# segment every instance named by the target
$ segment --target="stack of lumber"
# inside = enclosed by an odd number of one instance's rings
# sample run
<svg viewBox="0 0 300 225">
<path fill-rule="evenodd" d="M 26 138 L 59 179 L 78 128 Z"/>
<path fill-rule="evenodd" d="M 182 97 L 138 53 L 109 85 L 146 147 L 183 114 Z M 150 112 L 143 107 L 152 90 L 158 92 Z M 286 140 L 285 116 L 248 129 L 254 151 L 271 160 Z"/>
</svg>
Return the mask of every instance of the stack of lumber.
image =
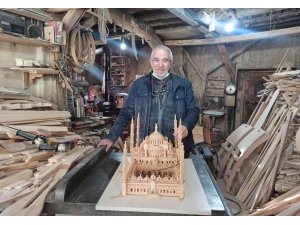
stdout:
<svg viewBox="0 0 300 225">
<path fill-rule="evenodd" d="M 259 208 L 253 213 L 250 215 L 263 216 L 273 215 L 284 216 L 293 216 L 300 215 L 300 186 L 298 186 L 285 193 L 263 205 Z"/>
<path fill-rule="evenodd" d="M 0 211 L 2 211 L 1 215 L 40 215 L 42 211 L 45 200 L 49 193 L 53 190 L 60 179 L 67 173 L 69 169 L 81 160 L 87 155 L 94 150 L 94 146 L 87 146 L 77 145 L 71 151 L 58 153 L 43 151 L 44 152 L 38 151 L 33 145 L 31 150 L 20 151 L 18 154 L 14 153 L 4 153 L 0 154 Z"/>
<path fill-rule="evenodd" d="M 269 201 L 272 196 L 278 172 L 282 169 L 286 160 L 290 159 L 292 150 L 290 146 L 298 128 L 296 119 L 295 118 L 298 114 L 300 103 L 300 71 L 287 71 L 289 72 L 275 73 L 264 78 L 267 82 L 265 84 L 265 88 L 261 93 L 261 100 L 247 123 L 242 125 L 227 138 L 218 154 L 221 161 L 218 177 L 223 179 L 227 192 L 233 195 L 240 201 L 245 204 L 246 209 L 251 212 L 256 208 L 263 205 Z"/>
<path fill-rule="evenodd" d="M 66 134 L 68 131 L 67 127 L 62 125 L 69 123 L 70 113 L 67 111 L 46 111 L 24 110 L 0 110 L 0 123 L 7 125 L 16 129 L 20 129 L 24 131 L 37 133 L 39 129 L 43 129 L 53 133 L 62 134 Z M 10 128 L 4 126 L 0 126 L 0 132 L 5 132 L 11 136 L 15 136 L 16 131 Z"/>
<path fill-rule="evenodd" d="M 68 127 L 66 126 L 70 121 L 70 113 L 66 111 L 52 111 L 45 110 L 41 111 L 33 110 L 23 110 L 23 108 L 29 109 L 34 107 L 24 107 L 25 101 L 37 102 L 46 103 L 43 99 L 38 99 L 32 96 L 3 90 L 3 87 L 0 92 L 0 209 L 1 215 L 40 215 L 42 211 L 45 200 L 49 192 L 51 192 L 57 183 L 73 165 L 81 160 L 95 148 L 93 146 L 77 145 L 72 149 L 65 152 L 43 151 L 39 151 L 36 145 L 29 141 L 24 140 L 22 137 L 16 135 L 17 130 L 20 130 L 40 135 L 46 136 L 52 141 L 70 140 L 81 139 L 79 135 L 68 132 Z M 50 108 L 53 110 L 53 104 Z"/>
<path fill-rule="evenodd" d="M 285 151 L 286 155 L 286 159 L 283 157 L 280 158 L 282 159 L 281 163 L 283 163 L 283 167 L 279 172 L 275 185 L 275 191 L 278 193 L 284 193 L 289 191 L 298 186 L 300 186 L 300 156 L 299 152 L 295 151 L 294 145 L 291 144 Z"/>
<path fill-rule="evenodd" d="M 2 87 L 0 87 L 0 110 L 9 110 L 30 109 L 36 108 L 43 109 L 41 108 L 50 109 L 57 109 L 57 105 L 54 104 L 43 99 L 33 96 L 29 94 L 22 93 L 22 92 L 9 89 Z"/>
</svg>

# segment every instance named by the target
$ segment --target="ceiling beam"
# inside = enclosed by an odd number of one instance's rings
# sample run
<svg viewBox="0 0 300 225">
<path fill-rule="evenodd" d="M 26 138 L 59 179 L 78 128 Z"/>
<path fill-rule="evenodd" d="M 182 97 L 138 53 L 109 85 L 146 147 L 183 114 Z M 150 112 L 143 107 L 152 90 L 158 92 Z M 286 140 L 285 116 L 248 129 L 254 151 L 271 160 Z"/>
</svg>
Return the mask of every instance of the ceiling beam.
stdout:
<svg viewBox="0 0 300 225">
<path fill-rule="evenodd" d="M 212 32 L 211 32 L 204 26 L 199 23 L 199 22 L 192 18 L 192 17 L 191 13 L 188 13 L 187 9 L 179 8 L 168 8 L 168 10 L 182 20 L 188 24 L 192 26 L 195 26 L 195 28 L 205 34 L 209 34 L 215 36 L 216 36 L 216 34 Z"/>
<path fill-rule="evenodd" d="M 262 14 L 267 14 L 272 12 L 272 13 L 274 12 L 283 10 L 283 8 L 259 8 L 261 9 L 252 8 L 248 9 L 244 8 L 239 8 L 241 9 L 236 10 L 236 17 L 239 19 L 243 17 L 254 16 Z"/>
<path fill-rule="evenodd" d="M 233 36 L 229 36 L 216 38 L 204 39 L 180 40 L 169 40 L 164 42 L 165 45 L 172 46 L 186 46 L 205 45 L 220 44 L 224 43 L 237 42 L 253 40 L 262 39 L 273 38 L 288 35 L 299 34 L 300 32 L 300 26 L 296 27 L 281 29 L 269 31 L 252 33 Z"/>
<path fill-rule="evenodd" d="M 195 31 L 195 28 L 190 26 L 179 26 L 175 28 L 169 28 L 159 29 L 155 30 L 155 33 L 158 34 L 169 34 L 176 33 L 180 32 L 179 33 L 191 31 Z M 197 34 L 198 36 L 198 33 Z"/>
<path fill-rule="evenodd" d="M 144 39 L 148 43 L 151 48 L 153 48 L 158 45 L 161 45 L 162 43 L 158 36 L 156 35 L 152 29 L 144 23 L 138 21 L 132 17 L 128 15 L 124 14 L 125 15 L 124 24 L 123 23 L 123 15 L 121 11 L 117 9 L 109 9 L 110 15 L 112 19 L 117 26 L 122 27 L 126 30 L 130 32 L 133 32 L 133 27 L 132 23 L 133 23 L 138 26 L 135 26 L 134 31 L 136 35 Z"/>
<path fill-rule="evenodd" d="M 165 19 L 164 21 L 164 19 L 152 21 L 147 22 L 148 25 L 153 28 L 156 27 L 160 27 L 165 26 L 163 27 L 170 26 L 180 26 L 185 25 L 187 24 L 183 21 L 177 18 L 174 18 L 170 19 Z"/>
<path fill-rule="evenodd" d="M 161 18 L 165 19 L 178 18 L 175 15 L 169 12 L 160 12 L 158 13 L 154 13 L 150 15 L 146 14 L 135 18 L 138 18 L 136 19 L 146 22 L 153 21 L 163 19 Z"/>
</svg>

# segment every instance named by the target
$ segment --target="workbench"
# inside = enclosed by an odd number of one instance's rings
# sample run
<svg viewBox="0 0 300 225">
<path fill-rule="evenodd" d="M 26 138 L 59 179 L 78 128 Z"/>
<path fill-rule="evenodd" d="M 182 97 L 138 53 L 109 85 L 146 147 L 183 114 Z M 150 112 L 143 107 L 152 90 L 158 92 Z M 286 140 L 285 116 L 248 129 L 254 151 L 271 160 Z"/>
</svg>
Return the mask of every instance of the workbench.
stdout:
<svg viewBox="0 0 300 225">
<path fill-rule="evenodd" d="M 58 184 L 53 192 L 48 197 L 43 208 L 43 212 L 47 215 L 83 215 L 102 216 L 107 215 L 111 216 L 122 215 L 129 215 L 133 216 L 138 215 L 178 215 L 176 214 L 141 212 L 130 212 L 118 211 L 96 210 L 96 205 L 119 165 L 122 159 L 122 153 L 114 152 L 107 152 L 97 149 L 66 174 Z M 212 215 L 231 215 L 231 212 L 218 186 L 205 161 L 201 155 L 191 155 L 190 158 L 193 162 L 198 176 L 206 196 L 209 205 L 211 209 Z"/>
</svg>

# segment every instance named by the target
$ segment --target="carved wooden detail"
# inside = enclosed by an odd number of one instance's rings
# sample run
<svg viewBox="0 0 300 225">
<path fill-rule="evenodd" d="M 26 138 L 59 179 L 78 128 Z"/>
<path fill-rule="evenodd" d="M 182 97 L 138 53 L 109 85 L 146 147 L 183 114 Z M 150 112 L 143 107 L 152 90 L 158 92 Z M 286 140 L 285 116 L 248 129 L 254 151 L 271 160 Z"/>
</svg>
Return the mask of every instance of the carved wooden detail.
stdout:
<svg viewBox="0 0 300 225">
<path fill-rule="evenodd" d="M 127 159 L 127 147 L 125 143 L 123 153 L 123 161 L 122 192 L 122 196 L 131 195 L 154 195 L 179 197 L 179 199 L 184 199 L 184 149 L 182 141 L 181 119 L 177 128 L 176 116 L 174 120 L 174 130 L 179 134 L 174 146 L 168 139 L 158 132 L 158 128 L 156 123 L 155 131 L 144 139 L 140 145 L 139 142 L 140 119 L 139 114 L 136 123 L 136 141 L 134 147 L 134 118 L 131 122 L 130 145 L 129 150 L 131 158 L 131 163 Z"/>
</svg>

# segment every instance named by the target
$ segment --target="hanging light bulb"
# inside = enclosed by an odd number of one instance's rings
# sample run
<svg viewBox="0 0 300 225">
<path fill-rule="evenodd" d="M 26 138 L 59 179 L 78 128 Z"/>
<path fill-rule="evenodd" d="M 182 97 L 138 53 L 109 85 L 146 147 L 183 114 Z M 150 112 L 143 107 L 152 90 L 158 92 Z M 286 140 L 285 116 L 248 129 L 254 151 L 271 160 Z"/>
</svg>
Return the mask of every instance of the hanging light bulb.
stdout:
<svg viewBox="0 0 300 225">
<path fill-rule="evenodd" d="M 228 33 L 230 33 L 234 30 L 235 26 L 233 22 L 231 21 L 230 21 L 226 23 L 225 26 L 225 31 Z"/>
<path fill-rule="evenodd" d="M 235 14 L 233 10 L 229 10 L 228 15 L 229 13 L 229 19 L 227 23 L 226 23 L 224 28 L 227 33 L 229 33 L 233 32 L 237 24 L 237 19 Z"/>
<path fill-rule="evenodd" d="M 123 34 L 121 38 L 121 42 L 120 46 L 121 50 L 125 50 L 127 47 L 127 46 L 125 42 Z"/>
</svg>

